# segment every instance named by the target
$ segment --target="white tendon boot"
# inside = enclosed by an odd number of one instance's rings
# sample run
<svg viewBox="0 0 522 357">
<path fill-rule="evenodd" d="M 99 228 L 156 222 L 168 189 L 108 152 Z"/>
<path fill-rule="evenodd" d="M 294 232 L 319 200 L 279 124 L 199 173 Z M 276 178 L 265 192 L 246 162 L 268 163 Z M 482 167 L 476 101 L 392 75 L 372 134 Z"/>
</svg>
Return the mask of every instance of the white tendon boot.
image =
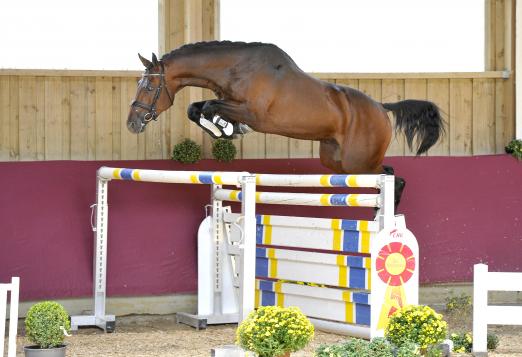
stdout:
<svg viewBox="0 0 522 357">
<path fill-rule="evenodd" d="M 206 118 L 201 113 L 200 121 L 200 125 L 210 131 L 211 131 L 214 136 L 219 138 L 223 136 L 227 137 L 231 137 L 234 133 L 234 129 L 233 124 L 223 119 L 219 115 L 215 115 L 211 121 Z"/>
</svg>

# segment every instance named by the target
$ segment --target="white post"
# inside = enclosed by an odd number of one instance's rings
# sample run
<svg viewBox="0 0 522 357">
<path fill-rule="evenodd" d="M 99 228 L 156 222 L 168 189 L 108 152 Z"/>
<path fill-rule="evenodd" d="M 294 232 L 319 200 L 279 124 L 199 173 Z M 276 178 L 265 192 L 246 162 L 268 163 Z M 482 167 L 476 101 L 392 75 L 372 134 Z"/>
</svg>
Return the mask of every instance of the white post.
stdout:
<svg viewBox="0 0 522 357">
<path fill-rule="evenodd" d="M 222 279 L 224 258 L 221 250 L 223 245 L 224 228 L 222 218 L 223 212 L 222 201 L 215 199 L 214 194 L 215 190 L 221 188 L 221 185 L 211 184 L 212 217 L 213 215 L 212 224 L 213 224 L 212 235 L 214 240 L 213 245 L 214 250 L 211 262 L 212 266 L 213 275 L 212 279 L 213 283 L 213 313 L 223 313 L 223 300 Z"/>
<path fill-rule="evenodd" d="M 473 349 L 472 351 L 475 356 L 487 356 L 487 315 L 488 293 L 487 284 L 488 266 L 484 264 L 475 264 L 474 267 L 473 294 Z"/>
<path fill-rule="evenodd" d="M 108 180 L 97 177 L 97 196 L 96 217 L 95 248 L 94 271 L 94 313 L 96 325 L 104 325 L 105 321 L 106 289 L 107 259 L 107 243 L 108 221 L 108 207 L 107 203 L 108 197 Z"/>
<path fill-rule="evenodd" d="M 20 277 L 12 277 L 10 283 L 0 284 L 0 335 L 2 338 L 0 342 L 0 356 L 4 356 L 4 347 L 6 314 L 6 310 L 8 291 L 10 291 L 10 307 L 9 324 L 7 357 L 16 357 L 16 341 L 18 317 L 19 289 L 19 285 Z"/>
<path fill-rule="evenodd" d="M 243 176 L 241 180 L 242 192 L 242 207 L 243 241 L 241 245 L 242 253 L 240 263 L 240 280 L 239 321 L 240 324 L 255 307 L 255 272 L 256 250 L 256 233 L 255 200 L 256 180 L 255 176 Z"/>
<path fill-rule="evenodd" d="M 10 308 L 10 316 L 8 344 L 8 350 L 7 357 L 16 357 L 16 337 L 17 333 L 18 313 L 19 295 L 20 277 L 13 277 L 11 280 L 11 285 Z"/>
<path fill-rule="evenodd" d="M 394 199 L 395 183 L 395 179 L 393 175 L 381 175 L 380 184 L 380 207 L 378 213 L 378 219 L 380 227 L 380 230 L 387 228 L 391 228 L 395 225 L 394 212 Z"/>
</svg>

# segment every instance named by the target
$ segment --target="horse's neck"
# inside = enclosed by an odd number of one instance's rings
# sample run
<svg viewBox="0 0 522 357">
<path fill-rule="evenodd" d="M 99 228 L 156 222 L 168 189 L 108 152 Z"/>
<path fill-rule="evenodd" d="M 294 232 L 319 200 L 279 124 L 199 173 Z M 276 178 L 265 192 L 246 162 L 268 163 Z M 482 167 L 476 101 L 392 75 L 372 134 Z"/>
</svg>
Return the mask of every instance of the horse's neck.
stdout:
<svg viewBox="0 0 522 357">
<path fill-rule="evenodd" d="M 177 57 L 166 63 L 167 69 L 167 74 L 170 78 L 182 80 L 184 86 L 190 85 L 201 86 L 208 82 L 222 88 L 228 84 L 230 68 L 237 62 L 233 57 L 225 53 L 219 53 L 209 54 L 195 53 Z"/>
</svg>

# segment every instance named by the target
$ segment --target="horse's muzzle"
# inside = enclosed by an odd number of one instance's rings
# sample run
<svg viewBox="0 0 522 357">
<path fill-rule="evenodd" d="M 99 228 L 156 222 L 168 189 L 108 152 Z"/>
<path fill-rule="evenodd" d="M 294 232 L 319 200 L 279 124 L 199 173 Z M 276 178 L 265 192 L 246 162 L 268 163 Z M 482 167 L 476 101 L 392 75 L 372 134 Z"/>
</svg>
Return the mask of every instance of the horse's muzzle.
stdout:
<svg viewBox="0 0 522 357">
<path fill-rule="evenodd" d="M 127 121 L 127 127 L 129 131 L 135 134 L 138 134 L 144 131 L 146 125 L 142 119 L 138 115 L 134 115 L 130 117 L 129 117 Z"/>
</svg>

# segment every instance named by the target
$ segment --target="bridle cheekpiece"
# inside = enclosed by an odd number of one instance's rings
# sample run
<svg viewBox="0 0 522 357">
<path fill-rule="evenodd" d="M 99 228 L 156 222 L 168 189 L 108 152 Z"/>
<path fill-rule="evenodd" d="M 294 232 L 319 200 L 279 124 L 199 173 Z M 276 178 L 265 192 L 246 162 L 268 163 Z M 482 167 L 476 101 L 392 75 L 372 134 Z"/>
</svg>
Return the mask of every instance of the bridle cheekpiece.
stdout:
<svg viewBox="0 0 522 357">
<path fill-rule="evenodd" d="M 150 81 L 147 82 L 146 90 L 151 91 L 155 90 L 155 94 L 151 105 L 135 100 L 131 103 L 131 107 L 138 107 L 146 110 L 147 112 L 143 117 L 143 122 L 146 124 L 153 120 L 157 120 L 158 115 L 156 111 L 156 104 L 160 97 L 164 87 L 169 98 L 172 106 L 173 99 L 166 85 L 165 79 L 164 66 L 160 60 L 160 66 L 161 70 L 160 73 L 148 73 L 148 69 L 142 74 L 142 79 L 148 79 L 148 77 L 160 77 L 160 83 L 158 87 L 154 88 L 150 86 Z"/>
</svg>

